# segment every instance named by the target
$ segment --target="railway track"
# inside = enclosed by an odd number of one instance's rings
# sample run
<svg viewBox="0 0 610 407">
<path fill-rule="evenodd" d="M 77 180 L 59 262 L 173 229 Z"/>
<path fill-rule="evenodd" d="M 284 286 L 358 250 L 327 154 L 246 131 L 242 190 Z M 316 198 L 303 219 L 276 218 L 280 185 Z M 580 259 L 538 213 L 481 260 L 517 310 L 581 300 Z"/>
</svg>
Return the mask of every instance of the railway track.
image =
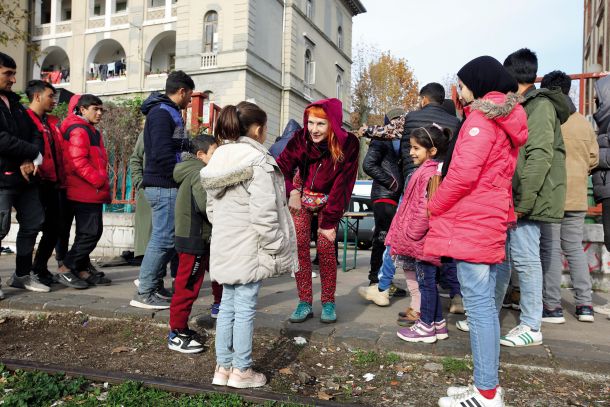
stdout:
<svg viewBox="0 0 610 407">
<path fill-rule="evenodd" d="M 197 384 L 189 382 L 130 373 L 99 370 L 81 367 L 78 368 L 54 364 L 40 363 L 32 361 L 9 359 L 0 359 L 0 363 L 10 370 L 39 371 L 51 374 L 63 373 L 67 375 L 77 377 L 81 376 L 89 380 L 97 382 L 107 382 L 111 384 L 118 384 L 128 381 L 140 382 L 149 387 L 174 393 L 195 394 L 217 393 L 232 394 L 237 394 L 247 401 L 256 403 L 275 402 L 296 403 L 309 406 L 332 407 L 345 407 L 349 405 L 341 403 L 298 396 L 292 396 L 264 391 L 254 390 L 231 389 L 204 384 Z"/>
</svg>

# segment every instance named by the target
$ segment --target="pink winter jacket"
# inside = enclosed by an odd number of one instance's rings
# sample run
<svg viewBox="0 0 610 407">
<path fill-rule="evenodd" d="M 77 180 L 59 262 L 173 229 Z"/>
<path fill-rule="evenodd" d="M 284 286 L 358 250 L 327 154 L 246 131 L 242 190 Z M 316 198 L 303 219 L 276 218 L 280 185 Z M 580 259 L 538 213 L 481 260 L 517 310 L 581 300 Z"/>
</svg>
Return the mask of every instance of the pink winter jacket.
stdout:
<svg viewBox="0 0 610 407">
<path fill-rule="evenodd" d="M 515 170 L 519 148 L 527 142 L 528 133 L 526 112 L 519 104 L 519 96 L 512 94 L 507 95 L 496 92 L 491 92 L 465 109 L 467 117 L 460 131 L 447 175 L 429 203 L 428 208 L 431 214 L 430 227 L 424 246 L 424 253 L 428 256 L 444 256 L 472 263 L 493 264 L 501 263 L 505 257 L 505 242 L 508 225 L 516 221 L 513 208 L 511 181 Z"/>
<path fill-rule="evenodd" d="M 429 227 L 429 221 L 427 211 L 428 198 L 427 193 L 427 187 L 430 179 L 436 174 L 440 174 L 440 162 L 433 160 L 427 160 L 412 175 L 405 190 L 403 198 L 386 237 L 385 244 L 391 246 L 391 255 L 404 255 L 440 266 L 440 257 L 424 255 L 424 244 Z"/>
</svg>

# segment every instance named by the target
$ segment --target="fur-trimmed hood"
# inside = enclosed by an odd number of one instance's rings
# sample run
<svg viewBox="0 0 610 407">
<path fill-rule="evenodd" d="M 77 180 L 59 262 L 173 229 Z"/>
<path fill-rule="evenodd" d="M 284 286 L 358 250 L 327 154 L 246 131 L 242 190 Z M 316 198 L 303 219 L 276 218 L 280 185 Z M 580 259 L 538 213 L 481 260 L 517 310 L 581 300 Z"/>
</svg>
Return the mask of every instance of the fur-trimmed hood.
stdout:
<svg viewBox="0 0 610 407">
<path fill-rule="evenodd" d="M 263 146 L 250 138 L 246 137 L 240 137 L 237 142 L 228 142 L 218 147 L 207 166 L 202 169 L 200 173 L 203 188 L 212 196 L 216 197 L 222 195 L 226 189 L 252 179 L 254 171 L 253 165 L 262 165 L 266 160 L 267 153 Z"/>
<path fill-rule="evenodd" d="M 523 109 L 520 105 L 525 99 L 520 95 L 513 93 L 504 94 L 499 92 L 490 92 L 482 98 L 476 100 L 469 106 L 465 107 L 465 113 L 468 115 L 476 111 L 480 112 L 488 119 L 493 121 L 504 130 L 512 142 L 513 146 L 518 147 L 524 145 L 527 140 L 527 129 L 523 130 L 523 124 L 519 116 L 515 114 L 515 109 Z"/>
</svg>

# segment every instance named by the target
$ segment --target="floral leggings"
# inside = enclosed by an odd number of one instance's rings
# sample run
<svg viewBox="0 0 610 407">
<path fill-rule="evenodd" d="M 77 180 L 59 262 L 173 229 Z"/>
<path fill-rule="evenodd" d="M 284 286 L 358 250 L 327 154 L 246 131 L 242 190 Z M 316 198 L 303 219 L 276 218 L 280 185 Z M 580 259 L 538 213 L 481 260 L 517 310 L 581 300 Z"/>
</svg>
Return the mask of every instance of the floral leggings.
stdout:
<svg viewBox="0 0 610 407">
<path fill-rule="evenodd" d="M 297 242 L 299 265 L 299 269 L 295 276 L 300 301 L 311 303 L 313 302 L 312 282 L 312 266 L 310 252 L 311 221 L 313 216 L 312 212 L 303 208 L 299 210 L 291 210 L 292 217 L 296 228 Z M 336 256 L 334 242 L 329 241 L 323 235 L 318 235 L 316 246 L 319 260 L 321 287 L 321 299 L 322 303 L 335 302 L 335 298 L 337 271 Z M 321 224 L 320 218 L 317 224 Z M 317 215 L 321 218 L 321 214 Z"/>
</svg>

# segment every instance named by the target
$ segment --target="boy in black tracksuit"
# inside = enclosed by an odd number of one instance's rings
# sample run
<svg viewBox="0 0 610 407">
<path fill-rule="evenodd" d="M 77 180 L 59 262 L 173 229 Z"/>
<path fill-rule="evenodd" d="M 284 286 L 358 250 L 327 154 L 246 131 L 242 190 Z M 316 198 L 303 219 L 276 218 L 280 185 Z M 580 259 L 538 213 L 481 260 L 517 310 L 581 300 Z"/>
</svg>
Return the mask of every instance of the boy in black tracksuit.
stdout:
<svg viewBox="0 0 610 407">
<path fill-rule="evenodd" d="M 180 185 L 176 199 L 175 214 L 175 247 L 179 257 L 179 263 L 177 275 L 175 281 L 175 291 L 171 301 L 170 310 L 170 334 L 168 340 L 168 348 L 183 353 L 197 353 L 203 351 L 203 344 L 196 340 L 196 334 L 188 328 L 188 319 L 194 302 L 197 298 L 205 273 L 209 268 L 209 257 L 211 225 L 206 216 L 206 194 L 202 187 L 200 180 L 200 171 L 210 159 L 217 146 L 214 137 L 204 135 L 191 139 L 192 153 L 183 153 L 181 162 L 176 165 L 173 173 L 174 179 Z M 212 281 L 212 289 L 214 297 L 214 303 L 212 307 L 212 317 L 216 319 L 222 294 L 222 286 Z"/>
</svg>

